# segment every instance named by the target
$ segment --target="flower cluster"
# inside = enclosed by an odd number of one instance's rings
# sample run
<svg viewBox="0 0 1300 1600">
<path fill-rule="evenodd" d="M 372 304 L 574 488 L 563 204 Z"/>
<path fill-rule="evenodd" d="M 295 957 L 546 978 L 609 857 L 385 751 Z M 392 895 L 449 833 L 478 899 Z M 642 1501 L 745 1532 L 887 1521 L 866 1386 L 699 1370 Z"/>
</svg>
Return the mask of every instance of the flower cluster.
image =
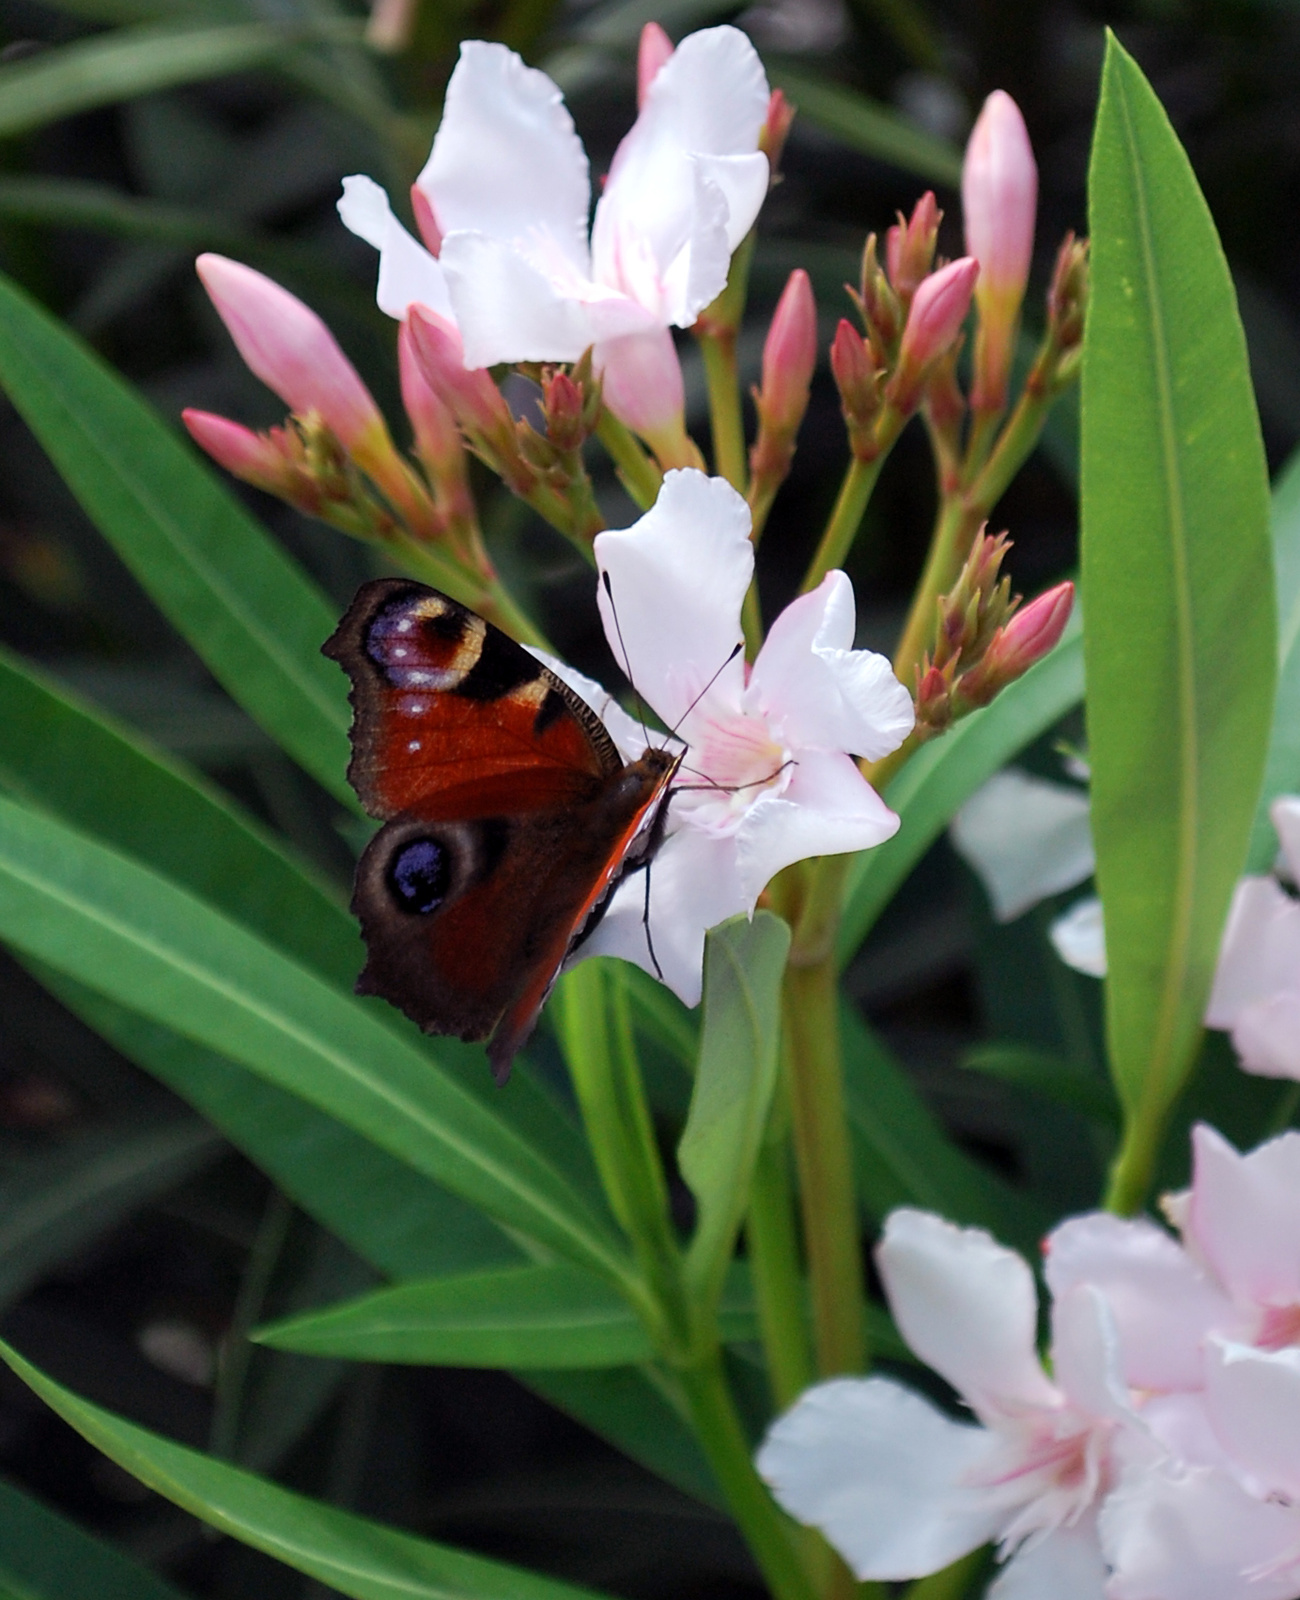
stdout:
<svg viewBox="0 0 1300 1600">
<path fill-rule="evenodd" d="M 1006 1562 L 990 1593 L 1003 1600 L 1293 1600 L 1300 1591 L 1300 1261 L 1294 1222 L 1300 1211 L 1300 1134 L 1288 1133 L 1243 1156 L 1209 1126 L 1193 1133 L 1194 1176 L 1190 1190 L 1165 1201 L 1177 1237 L 1151 1222 L 1094 1213 L 1065 1221 L 1045 1241 L 1045 1274 L 1052 1301 L 1047 1369 L 1036 1351 L 1037 1304 L 1028 1264 L 978 1229 L 961 1229 L 918 1210 L 898 1210 L 887 1221 L 876 1259 L 897 1325 L 912 1350 L 952 1386 L 977 1421 L 959 1421 L 893 1378 L 838 1379 L 810 1390 L 772 1427 L 758 1466 L 787 1511 L 824 1531 L 861 1579 L 901 1579 L 933 1573 L 990 1540 Z"/>
</svg>

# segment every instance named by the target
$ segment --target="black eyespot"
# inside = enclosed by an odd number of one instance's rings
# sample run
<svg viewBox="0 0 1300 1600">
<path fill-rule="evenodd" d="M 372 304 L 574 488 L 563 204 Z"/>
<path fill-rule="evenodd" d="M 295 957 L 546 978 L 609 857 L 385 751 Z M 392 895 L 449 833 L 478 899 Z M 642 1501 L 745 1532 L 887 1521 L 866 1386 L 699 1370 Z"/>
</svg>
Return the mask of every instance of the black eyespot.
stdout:
<svg viewBox="0 0 1300 1600">
<path fill-rule="evenodd" d="M 549 688 L 535 716 L 533 727 L 534 735 L 539 737 L 550 727 L 562 718 L 568 710 L 565 700 L 556 690 Z"/>
<path fill-rule="evenodd" d="M 474 700 L 492 701 L 503 697 L 522 685 L 534 682 L 541 677 L 542 669 L 534 659 L 505 635 L 489 627 L 484 637 L 478 659 L 456 686 L 455 691 L 460 696 Z"/>
<path fill-rule="evenodd" d="M 449 853 L 444 845 L 431 838 L 411 840 L 397 852 L 390 863 L 388 877 L 394 899 L 401 909 L 416 914 L 428 914 L 436 910 L 445 898 L 451 879 L 451 863 Z"/>
</svg>

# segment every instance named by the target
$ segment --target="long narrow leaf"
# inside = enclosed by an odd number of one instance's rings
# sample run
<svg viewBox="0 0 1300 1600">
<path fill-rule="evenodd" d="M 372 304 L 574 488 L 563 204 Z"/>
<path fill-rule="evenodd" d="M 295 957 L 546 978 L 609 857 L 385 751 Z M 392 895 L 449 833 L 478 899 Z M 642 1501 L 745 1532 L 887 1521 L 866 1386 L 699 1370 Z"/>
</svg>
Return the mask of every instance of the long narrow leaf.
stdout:
<svg viewBox="0 0 1300 1600">
<path fill-rule="evenodd" d="M 20 1600 L 184 1600 L 178 1592 L 124 1552 L 84 1531 L 80 1527 L 7 1482 L 0 1481 L 0 1593 L 12 1594 Z"/>
<path fill-rule="evenodd" d="M 1276 623 L 1265 460 L 1233 287 L 1211 216 L 1170 122 L 1137 66 L 1112 36 L 1108 43 L 1090 173 L 1093 284 L 1085 344 L 1082 461 L 1082 551 L 1093 828 L 1108 947 L 1107 1032 L 1112 1074 L 1129 1120 L 1121 1205 L 1139 1204 L 1157 1128 L 1194 1061 L 1228 901 L 1242 866 L 1262 780 L 1276 673 Z"/>
<path fill-rule="evenodd" d="M 290 1492 L 262 1478 L 164 1438 L 88 1402 L 44 1375 L 10 1348 L 0 1345 L 0 1355 L 15 1373 L 86 1439 L 146 1485 L 207 1523 L 356 1600 L 581 1600 L 589 1600 L 592 1593 L 423 1539 Z"/>
<path fill-rule="evenodd" d="M 0 276 L 0 382 L 82 505 L 174 626 L 186 637 L 233 698 L 320 783 L 351 807 L 357 803 L 346 783 L 349 717 L 343 677 L 318 651 L 337 620 L 328 601 L 141 398 L 82 343 L 11 282 Z"/>
<path fill-rule="evenodd" d="M 1262 792 L 1254 823 L 1247 860 L 1247 871 L 1258 873 L 1267 871 L 1275 858 L 1278 841 L 1268 814 L 1271 803 L 1280 795 L 1300 792 L 1300 453 L 1294 455 L 1275 485 L 1272 497 L 1272 526 L 1278 617 L 1278 679 L 1272 730 Z"/>
</svg>

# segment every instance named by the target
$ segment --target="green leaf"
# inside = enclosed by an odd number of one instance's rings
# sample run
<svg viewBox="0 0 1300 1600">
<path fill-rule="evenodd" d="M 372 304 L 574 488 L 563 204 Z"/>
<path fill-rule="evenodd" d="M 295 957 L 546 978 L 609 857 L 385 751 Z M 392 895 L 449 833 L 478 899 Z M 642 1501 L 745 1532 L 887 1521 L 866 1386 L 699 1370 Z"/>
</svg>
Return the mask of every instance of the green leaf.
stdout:
<svg viewBox="0 0 1300 1600">
<path fill-rule="evenodd" d="M 118 1226 L 132 1212 L 173 1188 L 221 1154 L 223 1144 L 210 1128 L 188 1114 L 171 1115 L 98 1128 L 79 1135 L 58 1148 L 9 1165 L 0 1180 L 0 1308 L 13 1304 L 57 1262 Z"/>
<path fill-rule="evenodd" d="M 358 935 L 339 895 L 284 851 L 282 845 L 210 783 L 15 656 L 0 650 L 0 787 L 154 867 L 350 990 L 362 955 Z"/>
<path fill-rule="evenodd" d="M 1042 1096 L 1110 1130 L 1118 1128 L 1119 1113 L 1113 1092 L 1108 1083 L 1065 1060 L 1042 1049 L 1010 1043 L 1001 1043 L 977 1047 L 963 1058 L 962 1067 Z"/>
<path fill-rule="evenodd" d="M 158 23 L 114 30 L 40 52 L 28 59 L 0 67 L 0 137 L 13 137 L 61 118 L 132 97 L 279 62 L 293 42 L 321 29 L 288 29 L 261 22 L 245 22 L 229 25 L 201 26 Z M 353 26 L 345 35 L 355 37 L 359 29 Z"/>
<path fill-rule="evenodd" d="M 344 1122 L 426 1175 L 562 1254 L 618 1279 L 628 1271 L 623 1253 L 610 1228 L 561 1171 L 447 1070 L 378 1018 L 374 1009 L 344 995 L 205 904 L 148 870 L 52 820 L 0 799 L 0 938 L 152 1019 L 244 1065 Z"/>
<path fill-rule="evenodd" d="M 973 1161 L 954 1145 L 912 1087 L 901 1067 L 854 1008 L 844 1003 L 840 1010 L 846 1097 L 858 1191 L 869 1214 L 878 1222 L 899 1204 L 932 1210 L 956 1223 L 983 1226 L 1006 1242 L 1032 1253 L 1051 1221 L 1034 1201 Z"/>
<path fill-rule="evenodd" d="M 216 1528 L 357 1600 L 577 1600 L 592 1593 L 423 1539 L 293 1493 L 265 1479 L 168 1440 L 89 1403 L 49 1378 L 6 1346 L 0 1344 L 0 1354 L 16 1374 L 87 1440 L 155 1491 Z"/>
<path fill-rule="evenodd" d="M 1211 216 L 1175 132 L 1140 70 L 1113 37 L 1109 38 L 1089 177 L 1092 284 L 1084 357 L 1082 465 L 1082 577 L 1087 609 L 1085 643 L 1093 831 L 1109 958 L 1105 1005 L 1111 1070 L 1129 1122 L 1115 1204 L 1140 1205 L 1164 1117 L 1194 1061 L 1229 898 L 1242 867 L 1263 773 L 1275 679 L 1276 623 L 1265 460 L 1232 283 Z"/>
<path fill-rule="evenodd" d="M 23 1600 L 184 1600 L 180 1593 L 135 1560 L 106 1541 L 91 1536 L 75 1524 L 11 1484 L 0 1480 L 0 1591 Z"/>
<path fill-rule="evenodd" d="M 1246 864 L 1247 872 L 1268 872 L 1277 854 L 1278 840 L 1267 811 L 1277 796 L 1300 792 L 1300 452 L 1295 453 L 1275 485 L 1272 498 L 1272 529 L 1278 617 L 1278 684 L 1263 787 L 1254 822 Z"/>
<path fill-rule="evenodd" d="M 1055 724 L 1082 699 L 1084 685 L 1082 624 L 1078 606 L 1057 648 L 1004 691 L 988 707 L 967 717 L 942 737 L 925 746 L 909 760 L 885 792 L 885 798 L 901 819 L 897 833 L 887 843 L 858 855 L 851 870 L 837 951 L 841 966 L 849 960 L 899 887 L 969 797 L 1015 754 Z"/>
<path fill-rule="evenodd" d="M 606 1280 L 571 1266 L 559 1264 L 515 1267 L 402 1284 L 324 1310 L 284 1319 L 257 1331 L 256 1341 L 281 1349 L 356 1360 L 473 1367 L 575 1368 L 629 1365 L 652 1359 L 655 1351 L 639 1317 Z"/>
<path fill-rule="evenodd" d="M 184 635 L 234 699 L 323 786 L 355 810 L 356 800 L 346 782 L 349 716 L 343 677 L 318 651 L 337 621 L 332 605 L 138 395 L 81 342 L 10 281 L 0 277 L 0 382 L 86 511 L 169 620 Z"/>
<path fill-rule="evenodd" d="M 852 89 L 820 78 L 797 66 L 769 57 L 766 62 L 772 86 L 783 90 L 796 107 L 801 121 L 806 121 L 865 154 L 898 167 L 926 181 L 953 188 L 960 185 L 962 154 L 951 142 L 925 130 L 904 117 Z"/>
<path fill-rule="evenodd" d="M 751 920 L 739 916 L 710 931 L 705 946 L 703 1025 L 698 1068 L 686 1126 L 678 1147 L 679 1170 L 697 1200 L 697 1226 L 687 1254 L 687 1273 L 699 1302 L 716 1305 L 744 1214 L 776 1078 L 780 1030 L 781 984 L 791 933 L 785 922 L 763 911 Z"/>
</svg>

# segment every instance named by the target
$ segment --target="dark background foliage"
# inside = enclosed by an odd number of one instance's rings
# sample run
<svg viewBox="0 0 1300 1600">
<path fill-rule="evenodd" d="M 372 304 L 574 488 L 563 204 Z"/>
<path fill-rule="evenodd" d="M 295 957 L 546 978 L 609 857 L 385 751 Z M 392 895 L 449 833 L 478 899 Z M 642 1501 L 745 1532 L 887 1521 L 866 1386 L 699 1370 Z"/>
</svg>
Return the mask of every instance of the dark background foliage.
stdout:
<svg viewBox="0 0 1300 1600">
<path fill-rule="evenodd" d="M 83 1393 L 185 1441 L 215 1447 L 309 1491 L 436 1536 L 639 1598 L 754 1592 L 753 1569 L 723 1519 L 642 1472 L 503 1374 L 344 1368 L 252 1351 L 239 1332 L 267 1314 L 356 1290 L 367 1272 L 186 1110 L 65 1012 L 25 970 L 0 958 L 0 1298 L 4 1336 Z M 88 338 L 170 416 L 193 404 L 264 426 L 280 408 L 243 368 L 192 273 L 196 249 L 220 248 L 278 276 L 324 315 L 394 417 L 393 327 L 372 306 L 373 254 L 343 230 L 333 210 L 342 174 L 368 170 L 400 190 L 420 163 L 459 36 L 503 37 L 560 76 L 598 173 L 633 115 L 632 43 L 649 6 L 424 0 L 412 50 L 377 67 L 409 117 L 397 146 L 289 69 L 218 78 L 68 118 L 0 142 L 0 264 Z M 661 18 L 675 35 L 708 21 L 740 20 L 773 63 L 851 85 L 959 147 L 985 92 L 1005 87 L 1023 107 L 1042 170 L 1039 242 L 1027 321 L 1032 324 L 1059 236 L 1084 227 L 1084 175 L 1105 23 L 1114 26 L 1150 76 L 1188 149 L 1217 220 L 1237 282 L 1271 460 L 1280 464 L 1300 436 L 1300 15 L 1294 0 L 1158 0 L 1105 10 L 1067 0 L 773 0 L 748 9 L 675 0 Z M 849 988 L 959 1140 L 1058 1211 L 1094 1203 L 1106 1134 L 1079 1116 L 961 1066 L 972 1044 L 991 1038 L 1087 1054 L 1096 1038 L 1096 991 L 1045 955 L 1046 910 L 995 928 L 978 887 L 943 843 L 932 851 L 852 967 Z M 0 638 L 205 769 L 339 878 L 351 861 L 332 806 L 211 682 L 82 516 L 9 408 L 0 413 Z M 202 1528 L 110 1466 L 7 1374 L 0 1381 L 0 1471 L 87 1527 L 110 1536 L 195 1596 L 306 1597 L 320 1588 Z M 762 219 L 742 361 L 754 376 L 767 315 L 791 266 L 810 268 L 828 340 L 867 229 L 883 229 L 924 184 L 803 119 L 796 122 L 780 185 Z M 892 458 L 853 560 L 862 641 L 888 650 L 923 555 L 934 500 L 929 459 L 918 427 Z M 558 539 L 483 481 L 490 542 L 559 645 L 589 671 L 610 673 L 585 572 Z M 996 518 L 1012 532 L 1015 583 L 1031 593 L 1074 565 L 1073 424 L 1068 403 Z M 765 600 L 784 600 L 835 493 L 845 451 L 836 395 L 823 368 L 792 476 L 778 501 L 763 548 Z M 26 58 L 145 9 L 108 2 L 0 0 L 4 62 Z M 343 607 L 375 556 L 261 498 L 255 507 Z M 961 252 L 957 196 L 945 188 L 941 251 Z M 705 438 L 702 377 L 686 351 L 693 426 Z M 613 480 L 599 485 L 611 521 L 631 520 Z M 350 52 L 320 52 L 340 80 L 357 70 Z M 1059 759 L 1048 741 L 1029 760 L 1050 773 Z"/>
</svg>

